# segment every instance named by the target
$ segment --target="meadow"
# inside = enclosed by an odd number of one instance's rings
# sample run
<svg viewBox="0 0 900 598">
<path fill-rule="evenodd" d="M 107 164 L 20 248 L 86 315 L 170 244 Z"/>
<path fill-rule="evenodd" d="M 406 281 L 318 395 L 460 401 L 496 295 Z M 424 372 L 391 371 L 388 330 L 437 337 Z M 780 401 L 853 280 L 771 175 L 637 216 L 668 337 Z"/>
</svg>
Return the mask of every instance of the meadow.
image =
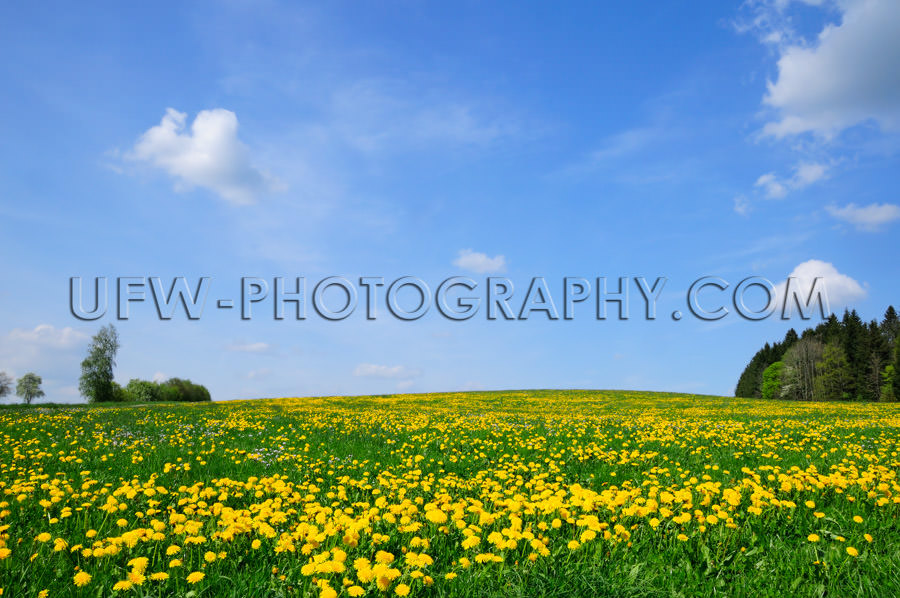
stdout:
<svg viewBox="0 0 900 598">
<path fill-rule="evenodd" d="M 806 403 L 621 391 L 513 391 L 507 392 L 259 400 L 222 403 L 0 408 L 0 584 L 4 596 L 235 596 L 900 596 L 900 448 L 900 404 Z"/>
</svg>

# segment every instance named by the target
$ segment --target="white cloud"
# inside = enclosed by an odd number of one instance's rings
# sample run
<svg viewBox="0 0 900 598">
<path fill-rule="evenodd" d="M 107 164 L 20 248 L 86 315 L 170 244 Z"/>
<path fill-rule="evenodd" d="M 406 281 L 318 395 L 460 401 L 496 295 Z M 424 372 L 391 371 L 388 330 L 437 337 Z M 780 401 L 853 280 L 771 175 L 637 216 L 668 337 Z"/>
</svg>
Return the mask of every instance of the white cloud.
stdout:
<svg viewBox="0 0 900 598">
<path fill-rule="evenodd" d="M 268 343 L 262 342 L 252 342 L 248 343 L 233 343 L 225 347 L 230 351 L 237 352 L 260 353 L 268 351 L 271 347 Z"/>
<path fill-rule="evenodd" d="M 787 189 L 783 183 L 778 180 L 774 173 L 767 173 L 759 177 L 755 183 L 755 187 L 762 187 L 767 198 L 783 198 L 787 193 Z"/>
<path fill-rule="evenodd" d="M 356 377 L 366 377 L 388 379 L 408 379 L 415 378 L 421 375 L 421 371 L 416 369 L 411 369 L 401 365 L 391 366 L 364 363 L 357 365 L 352 374 Z"/>
<path fill-rule="evenodd" d="M 740 195 L 734 198 L 734 211 L 738 214 L 742 216 L 747 216 L 751 209 L 750 203 L 746 197 L 742 195 Z"/>
<path fill-rule="evenodd" d="M 168 375 L 167 377 L 163 372 L 155 372 L 152 378 L 152 381 L 157 383 L 161 383 L 168 379 Z"/>
<path fill-rule="evenodd" d="M 840 23 L 826 25 L 813 43 L 808 44 L 783 30 L 777 40 L 791 39 L 790 43 L 780 48 L 777 80 L 768 83 L 764 102 L 778 112 L 778 119 L 765 124 L 764 133 L 778 138 L 810 132 L 829 137 L 849 127 L 871 120 L 876 122 L 884 129 L 896 129 L 900 123 L 900 67 L 900 3 L 896 0 L 840 0 L 835 3 L 841 13 Z M 778 10 L 784 9 L 789 1 L 783 0 L 775 4 Z M 807 0 L 806 4 L 824 4 Z"/>
<path fill-rule="evenodd" d="M 804 301 L 811 291 L 814 280 L 820 277 L 826 293 L 828 301 L 832 310 L 840 306 L 847 306 L 866 297 L 868 292 L 855 280 L 849 276 L 839 272 L 833 264 L 819 260 L 811 259 L 796 266 L 787 278 L 796 278 L 796 288 Z M 783 305 L 786 292 L 787 280 L 774 286 L 776 290 L 774 301 L 779 308 Z"/>
<path fill-rule="evenodd" d="M 768 199 L 779 199 L 785 197 L 789 191 L 798 190 L 808 186 L 826 177 L 828 172 L 828 166 L 820 163 L 805 162 L 795 166 L 794 173 L 789 179 L 780 179 L 773 173 L 764 174 L 757 179 L 755 186 L 761 188 Z"/>
<path fill-rule="evenodd" d="M 458 257 L 454 260 L 453 265 L 460 268 L 481 274 L 492 273 L 501 273 L 506 271 L 506 258 L 502 255 L 498 255 L 492 258 L 483 253 L 475 252 L 471 249 L 464 249 L 459 251 Z"/>
<path fill-rule="evenodd" d="M 202 110 L 196 117 L 190 127 L 190 131 L 185 131 L 187 114 L 168 108 L 160 123 L 143 133 L 127 157 L 132 160 L 147 163 L 164 171 L 176 181 L 176 190 L 185 190 L 196 186 L 212 190 L 225 200 L 235 204 L 251 204 L 264 192 L 278 188 L 280 183 L 251 164 L 248 148 L 238 139 L 238 120 L 233 112 L 223 109 Z"/>
<path fill-rule="evenodd" d="M 792 188 L 802 188 L 818 181 L 826 177 L 828 168 L 826 165 L 819 163 L 801 163 L 796 167 L 794 176 L 791 181 Z"/>
<path fill-rule="evenodd" d="M 58 329 L 49 324 L 41 324 L 32 329 L 14 329 L 6 336 L 11 343 L 21 343 L 43 347 L 61 349 L 67 349 L 86 342 L 90 338 L 87 334 L 69 327 Z"/>
<path fill-rule="evenodd" d="M 900 206 L 886 203 L 882 204 L 875 203 L 865 206 L 857 206 L 853 202 L 841 208 L 834 206 L 829 206 L 825 209 L 835 218 L 853 225 L 859 230 L 872 232 L 878 230 L 889 223 L 900 219 Z"/>
</svg>

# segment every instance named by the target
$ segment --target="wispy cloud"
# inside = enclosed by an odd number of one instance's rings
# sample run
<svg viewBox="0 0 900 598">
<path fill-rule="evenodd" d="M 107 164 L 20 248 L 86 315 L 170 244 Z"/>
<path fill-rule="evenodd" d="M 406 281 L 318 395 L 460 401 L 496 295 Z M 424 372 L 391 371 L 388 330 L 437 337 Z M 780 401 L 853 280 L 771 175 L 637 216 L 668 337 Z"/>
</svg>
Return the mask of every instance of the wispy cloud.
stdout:
<svg viewBox="0 0 900 598">
<path fill-rule="evenodd" d="M 740 195 L 735 197 L 733 201 L 733 205 L 734 211 L 738 214 L 742 216 L 746 216 L 750 213 L 751 209 L 751 204 L 745 195 Z"/>
<path fill-rule="evenodd" d="M 69 327 L 58 328 L 50 324 L 44 323 L 31 328 L 15 328 L 0 337 L 0 369 L 15 377 L 32 370 L 44 378 L 45 388 L 50 396 L 57 391 L 60 385 L 58 380 L 77 378 L 77 368 L 80 361 L 78 353 L 85 349 L 90 338 L 88 333 Z"/>
<path fill-rule="evenodd" d="M 7 338 L 9 342 L 22 344 L 61 349 L 67 349 L 87 342 L 90 337 L 86 334 L 70 327 L 56 328 L 49 324 L 41 324 L 32 329 L 14 329 L 8 333 Z"/>
<path fill-rule="evenodd" d="M 757 179 L 755 186 L 762 189 L 766 198 L 771 199 L 779 199 L 784 197 L 791 191 L 802 189 L 827 177 L 829 167 L 825 164 L 810 162 L 804 162 L 795 166 L 793 175 L 785 179 L 780 179 L 773 173 L 764 174 Z"/>
<path fill-rule="evenodd" d="M 829 206 L 826 209 L 831 216 L 837 219 L 854 225 L 858 230 L 872 232 L 880 230 L 886 225 L 900 219 L 900 206 L 886 203 L 881 204 L 875 203 L 865 206 L 857 206 L 854 202 L 843 207 Z"/>
<path fill-rule="evenodd" d="M 517 118 L 483 102 L 456 96 L 444 90 L 433 90 L 415 94 L 403 83 L 387 80 L 361 80 L 339 88 L 332 94 L 330 102 L 325 108 L 329 116 L 322 126 L 329 128 L 350 147 L 368 154 L 427 148 L 431 150 L 443 147 L 483 147 L 525 135 L 525 128 Z"/>
<path fill-rule="evenodd" d="M 363 377 L 387 379 L 411 379 L 421 376 L 421 370 L 409 368 L 405 366 L 399 365 L 390 366 L 367 363 L 363 363 L 356 366 L 353 372 L 354 377 Z"/>
<path fill-rule="evenodd" d="M 262 368 L 258 369 L 252 370 L 247 373 L 247 378 L 252 380 L 256 380 L 266 378 L 270 376 L 273 372 L 270 368 Z"/>
<path fill-rule="evenodd" d="M 268 343 L 262 342 L 252 342 L 248 343 L 234 343 L 230 344 L 226 347 L 229 351 L 238 352 L 257 353 L 261 353 L 269 351 L 271 347 Z"/>
</svg>

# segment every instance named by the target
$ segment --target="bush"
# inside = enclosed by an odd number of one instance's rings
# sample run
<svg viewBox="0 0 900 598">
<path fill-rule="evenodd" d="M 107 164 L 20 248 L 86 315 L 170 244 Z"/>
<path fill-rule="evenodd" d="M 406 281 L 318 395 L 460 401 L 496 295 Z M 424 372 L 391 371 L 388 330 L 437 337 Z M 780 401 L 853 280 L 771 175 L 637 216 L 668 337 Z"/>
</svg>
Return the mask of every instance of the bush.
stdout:
<svg viewBox="0 0 900 598">
<path fill-rule="evenodd" d="M 131 400 L 129 394 L 126 389 L 117 383 L 112 381 L 111 388 L 110 401 L 115 402 L 127 402 Z"/>
<path fill-rule="evenodd" d="M 128 401 L 144 403 L 145 402 L 155 402 L 160 400 L 160 389 L 158 384 L 154 382 L 137 379 L 131 379 L 125 388 Z"/>
<path fill-rule="evenodd" d="M 179 397 L 173 400 L 185 402 L 206 402 L 211 400 L 210 392 L 204 386 L 192 383 L 189 379 L 171 378 L 162 385 L 175 389 Z"/>
<path fill-rule="evenodd" d="M 157 385 L 158 391 L 158 400 L 162 402 L 176 402 L 181 400 L 180 396 L 181 396 L 179 389 L 176 387 L 164 383 Z"/>
<path fill-rule="evenodd" d="M 116 401 L 143 402 L 206 402 L 211 401 L 210 393 L 204 386 L 195 384 L 189 380 L 177 378 L 172 378 L 162 383 L 159 383 L 137 379 L 131 379 L 124 389 L 115 384 L 114 396 Z"/>
</svg>

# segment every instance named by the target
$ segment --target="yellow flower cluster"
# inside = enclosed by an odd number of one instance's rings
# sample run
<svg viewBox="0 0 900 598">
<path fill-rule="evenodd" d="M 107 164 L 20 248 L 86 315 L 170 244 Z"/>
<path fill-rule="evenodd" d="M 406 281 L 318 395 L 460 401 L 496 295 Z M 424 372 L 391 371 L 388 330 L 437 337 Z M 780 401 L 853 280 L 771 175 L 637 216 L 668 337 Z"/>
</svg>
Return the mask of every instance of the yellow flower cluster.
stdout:
<svg viewBox="0 0 900 598">
<path fill-rule="evenodd" d="M 895 533 L 900 504 L 899 410 L 892 405 L 790 404 L 662 395 L 658 394 L 508 393 L 501 400 L 488 393 L 231 402 L 226 404 L 12 411 L 0 413 L 0 559 L 3 587 L 34 595 L 47 588 L 104 587 L 120 592 L 155 583 L 175 593 L 200 584 L 282 586 L 327 596 L 391 593 L 404 596 L 489 571 L 499 563 L 525 568 L 542 562 L 593 563 L 617 551 L 676 552 L 703 546 L 749 554 L 765 533 L 780 533 L 792 550 L 806 550 L 809 564 L 863 556 L 871 545 L 871 558 L 878 558 L 879 533 Z M 40 573 L 25 579 L 14 572 L 32 561 Z"/>
</svg>

